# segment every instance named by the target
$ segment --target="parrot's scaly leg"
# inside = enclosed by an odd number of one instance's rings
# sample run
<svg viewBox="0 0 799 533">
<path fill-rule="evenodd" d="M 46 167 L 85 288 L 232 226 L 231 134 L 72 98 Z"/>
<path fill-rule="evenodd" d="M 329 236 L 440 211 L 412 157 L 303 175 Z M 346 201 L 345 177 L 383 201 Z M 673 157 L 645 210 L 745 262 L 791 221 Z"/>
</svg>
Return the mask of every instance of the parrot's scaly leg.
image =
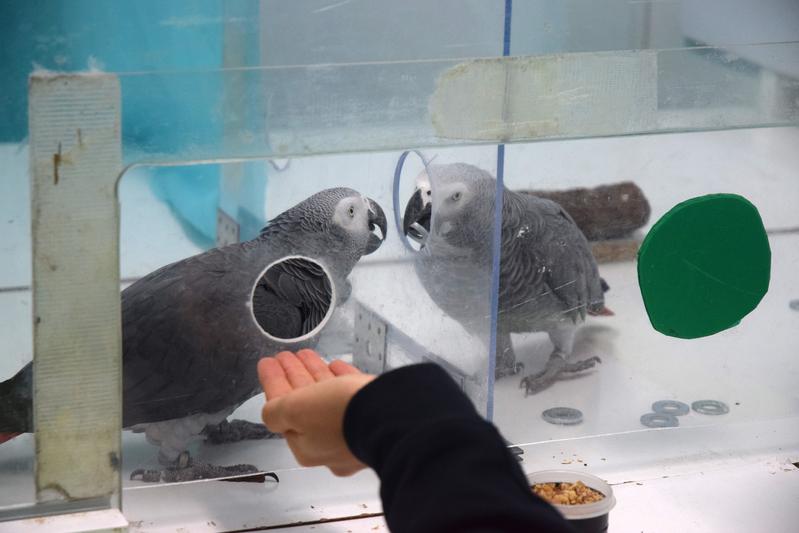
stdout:
<svg viewBox="0 0 799 533">
<path fill-rule="evenodd" d="M 600 358 L 595 356 L 584 360 L 573 363 L 567 363 L 562 353 L 556 350 L 550 357 L 544 370 L 538 373 L 529 375 L 525 377 L 521 380 L 520 387 L 525 389 L 525 396 L 539 392 L 547 388 L 560 378 L 562 374 L 580 372 L 594 367 L 597 362 L 601 362 Z"/>
<path fill-rule="evenodd" d="M 229 466 L 220 466 L 204 463 L 192 461 L 186 468 L 167 468 L 162 471 L 162 480 L 165 482 L 172 482 L 191 481 L 203 479 L 222 478 L 257 473 L 258 469 L 255 466 L 246 464 L 240 464 Z"/>
<path fill-rule="evenodd" d="M 151 470 L 139 469 L 131 472 L 130 480 L 138 480 L 151 483 L 164 482 L 181 482 L 217 478 L 226 478 L 257 473 L 259 469 L 253 465 L 245 464 L 240 464 L 229 466 L 218 466 L 193 460 L 185 451 L 174 464 L 161 470 Z"/>
<path fill-rule="evenodd" d="M 593 356 L 584 360 L 566 364 L 563 370 L 564 373 L 573 373 L 578 372 L 589 369 L 594 367 L 596 363 L 602 363 L 601 359 L 597 356 Z"/>
<path fill-rule="evenodd" d="M 187 451 L 183 451 L 175 460 L 159 457 L 162 464 L 168 465 L 164 470 L 152 470 L 138 469 L 131 473 L 130 479 L 148 482 L 160 482 L 192 481 L 202 479 L 221 478 L 251 474 L 259 471 L 254 465 L 242 464 L 230 466 L 219 466 L 193 460 Z M 232 443 L 247 440 L 282 438 L 282 435 L 271 432 L 263 424 L 239 419 L 230 421 L 225 420 L 219 424 L 207 426 L 203 431 L 206 437 L 206 441 L 212 444 Z"/>
<path fill-rule="evenodd" d="M 496 360 L 495 375 L 497 379 L 505 376 L 517 374 L 523 370 L 524 366 L 522 363 L 517 363 L 515 353 L 512 346 L 510 333 L 506 332 L 497 332 Z"/>
<path fill-rule="evenodd" d="M 278 438 L 283 437 L 279 434 L 273 433 L 261 423 L 253 422 L 245 420 L 236 419 L 231 421 L 226 420 L 215 426 L 208 425 L 204 431 L 206 435 L 206 442 L 213 444 L 219 444 L 237 442 L 244 440 L 254 440 Z"/>
</svg>

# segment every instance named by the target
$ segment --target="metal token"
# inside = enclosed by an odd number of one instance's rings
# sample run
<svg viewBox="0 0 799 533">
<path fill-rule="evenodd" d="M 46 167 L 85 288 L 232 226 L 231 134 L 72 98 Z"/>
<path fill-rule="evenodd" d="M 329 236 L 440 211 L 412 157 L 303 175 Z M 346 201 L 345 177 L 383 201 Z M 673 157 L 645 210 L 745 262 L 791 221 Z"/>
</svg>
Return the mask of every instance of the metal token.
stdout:
<svg viewBox="0 0 799 533">
<path fill-rule="evenodd" d="M 575 425 L 581 423 L 583 419 L 583 415 L 581 411 L 577 409 L 566 407 L 555 407 L 543 411 L 542 416 L 544 420 L 552 424 L 561 425 Z"/>
<path fill-rule="evenodd" d="M 799 311 L 799 299 L 794 299 L 789 302 L 789 308 L 795 311 Z"/>
<path fill-rule="evenodd" d="M 688 414 L 690 411 L 690 407 L 685 403 L 674 400 L 662 400 L 652 403 L 652 411 L 661 414 L 668 414 L 676 416 L 680 416 Z"/>
<path fill-rule="evenodd" d="M 723 402 L 715 400 L 699 400 L 701 401 L 696 401 L 691 404 L 692 409 L 698 413 L 708 415 L 718 415 L 727 414 L 729 411 L 729 407 Z"/>
<path fill-rule="evenodd" d="M 642 424 L 648 427 L 657 428 L 675 427 L 679 426 L 679 420 L 673 414 L 661 413 L 647 413 L 641 416 L 640 420 Z"/>
</svg>

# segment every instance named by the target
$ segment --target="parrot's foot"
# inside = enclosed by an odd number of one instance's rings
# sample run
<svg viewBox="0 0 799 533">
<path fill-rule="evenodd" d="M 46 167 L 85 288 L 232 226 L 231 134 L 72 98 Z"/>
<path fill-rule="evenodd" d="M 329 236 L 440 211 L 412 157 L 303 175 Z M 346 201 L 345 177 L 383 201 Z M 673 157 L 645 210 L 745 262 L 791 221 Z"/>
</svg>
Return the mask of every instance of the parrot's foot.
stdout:
<svg viewBox="0 0 799 533">
<path fill-rule="evenodd" d="M 544 370 L 536 374 L 532 374 L 525 377 L 521 380 L 520 387 L 525 389 L 525 396 L 539 392 L 550 386 L 556 381 L 561 378 L 561 374 L 580 372 L 594 367 L 597 363 L 601 363 L 601 359 L 595 356 L 573 363 L 567 363 L 564 357 L 558 353 L 553 353 L 548 361 Z"/>
<path fill-rule="evenodd" d="M 495 378 L 498 379 L 506 376 L 510 376 L 518 374 L 523 371 L 524 367 L 523 363 L 517 362 L 516 356 L 511 343 L 510 333 L 498 333 L 496 352 L 497 353 L 495 371 Z"/>
<path fill-rule="evenodd" d="M 516 363 L 512 363 L 508 364 L 498 365 L 495 370 L 495 378 L 498 379 L 503 377 L 508 376 L 516 375 L 520 373 L 524 370 L 524 364 L 520 362 Z"/>
<path fill-rule="evenodd" d="M 164 482 L 180 482 L 219 478 L 224 478 L 252 474 L 259 471 L 255 466 L 246 464 L 240 464 L 229 466 L 218 466 L 206 463 L 202 463 L 194 461 L 190 461 L 188 465 L 184 467 L 176 466 L 166 468 L 162 470 L 151 470 L 139 469 L 132 472 L 130 478 L 132 480 L 139 480 L 152 483 L 163 481 Z"/>
<path fill-rule="evenodd" d="M 219 444 L 237 442 L 244 440 L 255 440 L 264 439 L 281 438 L 280 434 L 273 433 L 262 424 L 245 420 L 236 419 L 231 421 L 226 420 L 215 426 L 207 426 L 204 431 L 206 435 L 206 442 L 213 444 Z"/>
</svg>

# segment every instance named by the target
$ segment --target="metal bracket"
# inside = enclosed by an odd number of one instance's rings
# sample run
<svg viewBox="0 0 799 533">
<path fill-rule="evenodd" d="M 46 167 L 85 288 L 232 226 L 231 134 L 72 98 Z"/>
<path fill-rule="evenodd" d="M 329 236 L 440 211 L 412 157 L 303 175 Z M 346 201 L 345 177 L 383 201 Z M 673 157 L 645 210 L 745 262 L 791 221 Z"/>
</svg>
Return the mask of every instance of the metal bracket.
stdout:
<svg viewBox="0 0 799 533">
<path fill-rule="evenodd" d="M 386 342 L 388 325 L 376 314 L 358 304 L 355 316 L 354 325 L 354 336 L 353 359 L 354 365 L 365 372 L 375 374 L 383 373 L 387 369 Z"/>
<path fill-rule="evenodd" d="M 240 242 L 240 227 L 236 220 L 230 216 L 221 209 L 217 209 L 217 225 L 216 246 L 221 247 Z"/>
</svg>

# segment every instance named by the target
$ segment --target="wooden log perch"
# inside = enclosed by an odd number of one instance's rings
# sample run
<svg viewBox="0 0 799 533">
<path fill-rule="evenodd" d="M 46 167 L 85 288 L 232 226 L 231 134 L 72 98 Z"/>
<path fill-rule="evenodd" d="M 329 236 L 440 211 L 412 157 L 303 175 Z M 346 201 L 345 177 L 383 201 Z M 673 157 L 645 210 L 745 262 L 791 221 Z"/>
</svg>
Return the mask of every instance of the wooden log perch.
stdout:
<svg viewBox="0 0 799 533">
<path fill-rule="evenodd" d="M 523 190 L 519 191 L 555 201 L 561 205 L 573 218 L 589 241 L 602 241 L 629 238 L 634 231 L 644 226 L 648 221 L 651 214 L 651 208 L 641 189 L 633 182 L 626 181 L 618 183 L 589 188 L 578 188 L 563 190 Z"/>
</svg>

